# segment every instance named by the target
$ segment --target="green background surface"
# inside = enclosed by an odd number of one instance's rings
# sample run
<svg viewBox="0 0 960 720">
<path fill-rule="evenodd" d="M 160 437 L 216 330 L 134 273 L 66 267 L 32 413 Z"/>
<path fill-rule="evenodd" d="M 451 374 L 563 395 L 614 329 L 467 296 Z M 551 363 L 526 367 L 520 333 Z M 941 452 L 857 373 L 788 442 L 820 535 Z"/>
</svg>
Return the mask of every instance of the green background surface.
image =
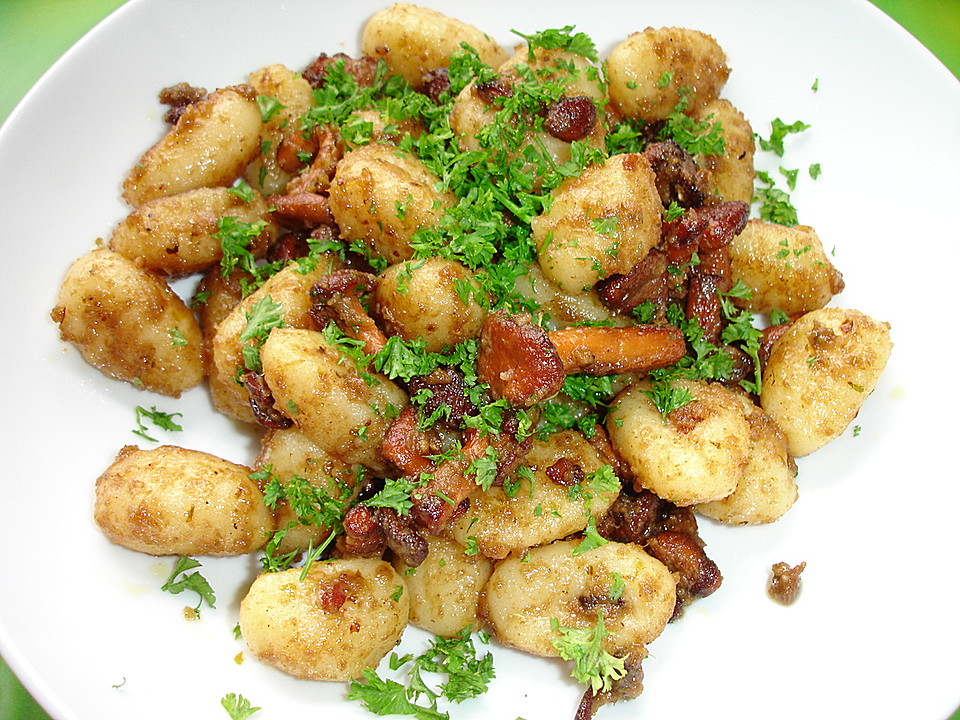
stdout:
<svg viewBox="0 0 960 720">
<path fill-rule="evenodd" d="M 0 94 L 0 121 L 4 120 L 37 80 L 69 47 L 98 22 L 122 4 L 124 0 L 0 0 L 0 66 L 4 72 Z M 875 4 L 916 37 L 960 79 L 960 0 L 873 0 Z M 46 716 L 0 658 L 0 720 L 49 720 Z M 949 719 L 960 720 L 960 709 Z"/>
</svg>

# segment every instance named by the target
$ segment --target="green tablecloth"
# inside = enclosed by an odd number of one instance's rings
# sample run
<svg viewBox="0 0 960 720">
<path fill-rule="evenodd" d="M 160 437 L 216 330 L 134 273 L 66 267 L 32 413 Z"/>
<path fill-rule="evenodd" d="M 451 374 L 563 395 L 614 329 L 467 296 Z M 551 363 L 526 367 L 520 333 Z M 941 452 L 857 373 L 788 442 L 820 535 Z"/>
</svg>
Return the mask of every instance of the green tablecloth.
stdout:
<svg viewBox="0 0 960 720">
<path fill-rule="evenodd" d="M 0 68 L 4 69 L 3 83 L 0 87 L 0 121 L 4 120 L 23 96 L 49 66 L 90 28 L 122 4 L 125 0 L 0 0 Z M 875 4 L 926 45 L 956 76 L 960 79 L 960 0 L 873 0 Z M 46 716 L 0 658 L 0 720 L 48 720 Z M 960 720 L 959 709 L 950 720 Z"/>
</svg>

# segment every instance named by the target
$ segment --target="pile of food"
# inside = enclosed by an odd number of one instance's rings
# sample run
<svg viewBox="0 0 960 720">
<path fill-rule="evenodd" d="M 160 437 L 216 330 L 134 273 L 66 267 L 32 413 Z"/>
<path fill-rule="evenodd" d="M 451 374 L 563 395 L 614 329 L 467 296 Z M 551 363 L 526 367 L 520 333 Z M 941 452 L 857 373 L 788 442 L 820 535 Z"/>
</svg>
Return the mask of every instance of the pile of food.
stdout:
<svg viewBox="0 0 960 720">
<path fill-rule="evenodd" d="M 96 483 L 95 521 L 109 540 L 137 552 L 181 558 L 176 575 L 197 566 L 191 557 L 258 553 L 263 568 L 240 606 L 239 629 L 252 655 L 300 679 L 349 681 L 349 696 L 377 712 L 445 718 L 437 701 L 459 701 L 482 692 L 493 673 L 491 656 L 477 657 L 471 638 L 478 635 L 533 654 L 568 659 L 585 690 L 577 718 L 640 693 L 646 647 L 694 601 L 718 590 L 722 577 L 698 533 L 698 515 L 735 526 L 775 522 L 797 500 L 796 461 L 842 434 L 877 383 L 891 349 L 888 326 L 856 310 L 827 306 L 844 285 L 813 228 L 801 226 L 768 182 L 759 218 L 750 216 L 756 199 L 755 131 L 722 92 L 731 69 L 716 39 L 690 28 L 651 28 L 628 35 L 601 63 L 592 40 L 570 26 L 521 35 L 511 55 L 482 31 L 426 8 L 398 3 L 369 18 L 358 57 L 323 54 L 297 71 L 277 63 L 254 71 L 246 83 L 208 91 L 185 82 L 162 90 L 170 130 L 134 165 L 122 187 L 131 211 L 104 243 L 71 265 L 52 314 L 62 336 L 106 375 L 170 397 L 205 383 L 218 410 L 258 434 L 257 457 L 226 459 L 174 445 L 124 446 Z M 467 670 L 435 692 L 419 681 L 398 690 L 375 671 L 410 623 L 438 636 L 428 656 L 390 660 L 417 673 Z M 194 297 L 180 298 L 169 282 L 198 275 Z"/>
</svg>

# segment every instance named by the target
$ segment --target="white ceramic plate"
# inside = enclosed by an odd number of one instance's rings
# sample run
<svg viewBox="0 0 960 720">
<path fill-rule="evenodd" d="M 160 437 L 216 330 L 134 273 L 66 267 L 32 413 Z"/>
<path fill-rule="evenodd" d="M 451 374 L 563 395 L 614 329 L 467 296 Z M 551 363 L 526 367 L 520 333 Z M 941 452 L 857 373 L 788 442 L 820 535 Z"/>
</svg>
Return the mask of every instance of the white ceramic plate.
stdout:
<svg viewBox="0 0 960 720">
<path fill-rule="evenodd" d="M 785 166 L 802 168 L 819 161 L 824 174 L 814 182 L 803 174 L 793 198 L 803 222 L 815 226 L 848 282 L 837 302 L 891 322 L 896 347 L 885 376 L 852 430 L 815 456 L 800 461 L 801 500 L 783 520 L 769 527 L 739 529 L 702 522 L 710 553 L 725 573 L 721 591 L 695 604 L 650 647 L 644 693 L 638 700 L 601 709 L 599 718 L 764 718 L 855 717 L 942 720 L 960 703 L 960 620 L 953 516 L 960 494 L 955 460 L 957 387 L 951 368 L 957 346 L 952 284 L 960 258 L 952 212 L 960 191 L 960 86 L 938 62 L 896 25 L 864 1 L 746 2 L 681 1 L 588 3 L 559 0 L 544 4 L 491 0 L 481 3 L 436 2 L 438 6 L 513 45 L 510 28 L 526 31 L 572 24 L 593 36 L 603 52 L 629 31 L 660 25 L 690 26 L 712 33 L 727 50 L 734 71 L 725 92 L 765 136 L 774 117 L 811 123 L 810 131 L 789 141 Z M 255 717 L 371 717 L 358 705 L 346 702 L 343 685 L 295 681 L 251 659 L 234 662 L 244 646 L 232 636 L 240 597 L 259 566 L 255 559 L 203 560 L 203 571 L 218 593 L 218 607 L 186 623 L 180 611 L 187 599 L 159 591 L 173 562 L 137 555 L 105 542 L 91 520 L 93 482 L 121 445 L 132 442 L 135 404 L 183 413 L 184 433 L 163 439 L 250 463 L 256 444 L 212 412 L 202 389 L 175 400 L 143 394 L 99 375 L 59 341 L 49 313 L 62 272 L 126 213 L 118 195 L 122 176 L 164 129 L 156 92 L 181 79 L 210 88 L 243 81 L 246 73 L 273 61 L 299 68 L 321 52 L 356 51 L 361 23 L 382 2 L 301 0 L 133 0 L 87 36 L 50 71 L 12 116 L 0 135 L 0 231 L 11 255 L 1 291 L 8 321 L 4 357 L 4 462 L 0 532 L 0 649 L 27 686 L 56 718 L 223 718 L 220 697 L 239 692 L 263 708 Z M 564 664 L 496 651 L 498 676 L 485 699 L 450 709 L 453 717 L 540 720 L 571 717 L 580 694 Z M 788 609 L 769 601 L 764 588 L 772 562 L 807 562 L 802 598 Z M 404 643 L 412 651 L 423 647 L 424 635 L 411 631 Z"/>
</svg>

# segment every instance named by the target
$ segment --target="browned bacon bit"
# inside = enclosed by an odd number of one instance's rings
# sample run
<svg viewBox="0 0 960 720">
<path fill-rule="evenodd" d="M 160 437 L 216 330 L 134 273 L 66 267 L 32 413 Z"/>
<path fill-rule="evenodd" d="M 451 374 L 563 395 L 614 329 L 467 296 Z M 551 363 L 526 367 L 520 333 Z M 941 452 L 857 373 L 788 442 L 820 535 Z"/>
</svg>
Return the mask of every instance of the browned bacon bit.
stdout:
<svg viewBox="0 0 960 720">
<path fill-rule="evenodd" d="M 647 542 L 645 548 L 654 557 L 661 561 L 673 573 L 677 583 L 677 600 L 671 621 L 677 619 L 682 613 L 685 606 L 695 599 L 708 596 L 717 590 L 722 582 L 722 576 L 716 563 L 707 557 L 700 542 L 688 534 L 680 532 L 666 531 L 653 536 Z"/>
<path fill-rule="evenodd" d="M 342 159 L 345 149 L 342 139 L 337 131 L 331 128 L 315 131 L 313 136 L 316 140 L 317 147 L 310 165 L 305 171 L 290 180 L 286 188 L 286 194 L 294 194 L 303 192 L 323 194 L 328 190 L 330 182 L 335 172 L 337 163 Z"/>
<path fill-rule="evenodd" d="M 266 258 L 269 263 L 281 263 L 286 264 L 309 254 L 310 248 L 307 238 L 307 233 L 300 231 L 291 231 L 281 235 L 267 248 Z"/>
<path fill-rule="evenodd" d="M 658 250 L 653 249 L 625 275 L 613 275 L 597 283 L 596 288 L 601 301 L 608 307 L 617 312 L 628 313 L 638 306 L 648 301 L 660 306 L 666 302 L 668 286 L 666 275 L 668 264 L 666 256 Z"/>
<path fill-rule="evenodd" d="M 577 326 L 551 331 L 548 336 L 561 360 L 564 373 L 584 373 L 600 375 L 629 372 L 643 372 L 677 363 L 686 353 L 686 345 L 681 331 L 673 325 L 655 325 L 651 324 L 620 328 Z"/>
<path fill-rule="evenodd" d="M 749 205 L 741 201 L 724 201 L 702 208 L 696 213 L 702 220 L 704 224 L 698 236 L 698 249 L 701 253 L 713 251 L 728 246 L 732 239 L 743 231 L 749 216 Z"/>
<path fill-rule="evenodd" d="M 623 677 L 613 681 L 609 689 L 595 694 L 588 688 L 581 699 L 574 720 L 590 720 L 600 707 L 608 703 L 634 699 L 640 696 L 643 690 L 643 682 L 642 660 L 647 656 L 647 652 L 642 646 L 633 650 L 623 658 L 625 673 Z"/>
<path fill-rule="evenodd" d="M 690 320 L 695 318 L 703 332 L 703 339 L 715 345 L 718 345 L 723 325 L 723 317 L 721 301 L 718 291 L 721 279 L 717 276 L 710 274 L 698 272 L 694 272 L 690 275 L 686 305 L 686 318 Z"/>
<path fill-rule="evenodd" d="M 247 371 L 241 375 L 241 380 L 249 395 L 251 408 L 258 423 L 265 427 L 275 429 L 283 429 L 291 427 L 293 423 L 291 419 L 276 409 L 274 403 L 274 399 L 262 373 L 251 371 Z"/>
<path fill-rule="evenodd" d="M 388 427 L 381 445 L 381 453 L 385 459 L 394 465 L 405 475 L 416 475 L 434 470 L 434 465 L 428 457 L 438 451 L 438 441 L 435 434 L 418 428 L 418 412 L 414 405 L 408 403 Z"/>
<path fill-rule="evenodd" d="M 564 487 L 571 487 L 575 485 L 581 484 L 585 477 L 582 467 L 577 463 L 565 457 L 561 457 L 555 462 L 551 466 L 547 467 L 545 472 L 548 478 L 555 484 Z"/>
<path fill-rule="evenodd" d="M 801 575 L 807 564 L 803 562 L 791 568 L 787 563 L 779 562 L 773 565 L 771 569 L 772 574 L 768 586 L 768 593 L 771 598 L 784 605 L 791 605 L 797 599 L 801 586 Z"/>
<path fill-rule="evenodd" d="M 684 208 L 696 208 L 702 206 L 706 197 L 708 184 L 704 174 L 691 155 L 672 139 L 653 143 L 646 147 L 642 154 L 647 158 L 656 177 L 655 182 L 664 207 L 669 207 L 674 202 Z"/>
<path fill-rule="evenodd" d="M 188 106 L 203 99 L 208 95 L 206 89 L 193 86 L 185 82 L 181 82 L 162 89 L 159 94 L 159 100 L 162 104 L 169 105 L 169 109 L 164 116 L 164 120 L 171 125 L 175 124 Z"/>
<path fill-rule="evenodd" d="M 473 92 L 487 104 L 494 104 L 497 99 L 511 96 L 513 92 L 511 85 L 499 78 L 495 78 L 474 85 Z"/>
<path fill-rule="evenodd" d="M 315 134 L 311 132 L 306 135 L 298 129 L 293 129 L 282 137 L 277 146 L 276 158 L 278 166 L 287 173 L 296 173 L 305 165 L 312 161 L 319 149 L 319 142 Z M 305 156 L 310 161 L 304 161 Z"/>
<path fill-rule="evenodd" d="M 580 140 L 589 134 L 593 129 L 596 123 L 598 115 L 596 106 L 593 100 L 587 96 L 563 97 L 548 108 L 544 122 L 544 127 L 550 135 L 558 139 L 568 142 Z"/>
<path fill-rule="evenodd" d="M 800 313 L 791 317 L 789 321 L 767 327 L 761 332 L 760 345 L 758 355 L 762 367 L 765 366 L 775 343 L 792 325 L 804 313 Z"/>
<path fill-rule="evenodd" d="M 727 344 L 720 347 L 720 350 L 732 358 L 732 365 L 728 376 L 720 382 L 727 387 L 737 390 L 742 389 L 741 381 L 750 379 L 753 375 L 756 369 L 754 361 L 748 354 L 736 346 Z"/>
<path fill-rule="evenodd" d="M 477 369 L 480 380 L 488 384 L 494 397 L 506 399 L 515 407 L 530 407 L 558 393 L 562 388 L 565 378 L 563 362 L 545 330 L 539 326 L 527 315 L 513 315 L 499 309 L 488 316 L 481 331 L 477 362 Z"/>
<path fill-rule="evenodd" d="M 436 104 L 440 104 L 440 98 L 443 92 L 449 89 L 450 85 L 449 74 L 447 68 L 439 68 L 424 73 L 419 91 L 424 94 Z"/>
<path fill-rule="evenodd" d="M 375 509 L 359 503 L 347 510 L 342 521 L 344 533 L 338 536 L 336 540 L 337 554 L 343 557 L 376 557 L 381 555 L 386 547 L 386 539 L 377 517 Z"/>
<path fill-rule="evenodd" d="M 329 203 L 329 198 L 322 194 L 310 192 L 297 192 L 285 195 L 274 195 L 269 198 L 268 203 L 273 209 L 273 214 L 279 223 L 289 228 L 294 229 L 308 230 L 319 225 L 328 225 L 334 222 Z"/>
<path fill-rule="evenodd" d="M 446 460 L 439 465 L 426 485 L 416 489 L 410 494 L 413 505 L 411 513 L 417 524 L 434 534 L 447 524 L 463 510 L 462 504 L 477 487 L 473 477 L 467 473 L 472 461 L 484 456 L 489 445 L 489 440 L 474 429 L 468 429 L 464 434 L 464 442 L 462 452 L 456 457 Z"/>
<path fill-rule="evenodd" d="M 322 87 L 326 81 L 326 76 L 331 65 L 338 62 L 342 62 L 347 73 L 354 76 L 358 85 L 362 87 L 371 85 L 376 75 L 378 59 L 370 56 L 363 56 L 357 59 L 351 57 L 343 53 L 330 54 L 322 53 L 302 71 L 303 78 L 315 89 Z"/>
<path fill-rule="evenodd" d="M 660 498 L 648 490 L 634 490 L 627 485 L 621 492 L 607 512 L 597 522 L 598 532 L 605 538 L 619 542 L 643 544 L 651 537 L 665 531 L 682 532 L 698 538 L 698 529 L 694 513 L 688 508 L 680 507 Z"/>
<path fill-rule="evenodd" d="M 426 559 L 428 552 L 428 546 L 426 541 L 415 526 L 410 516 L 402 516 L 395 510 L 391 508 L 377 508 L 376 514 L 379 523 L 384 533 L 386 545 L 407 567 L 417 567 Z"/>
<path fill-rule="evenodd" d="M 728 293 L 732 285 L 732 265 L 727 247 L 716 250 L 703 252 L 698 250 L 699 264 L 694 268 L 695 272 L 712 275 L 717 278 L 717 290 L 722 293 Z"/>
<path fill-rule="evenodd" d="M 357 297 L 373 291 L 376 287 L 378 281 L 376 276 L 372 274 L 350 269 L 344 269 L 331 273 L 320 278 L 313 286 L 311 290 L 311 296 L 316 298 L 331 299 L 338 295 L 344 294 Z"/>
<path fill-rule="evenodd" d="M 664 248 L 670 264 L 678 268 L 689 265 L 694 252 L 708 252 L 725 247 L 744 229 L 749 213 L 749 205 L 739 201 L 722 201 L 705 207 L 691 209 L 675 220 L 664 223 L 662 232 Z"/>
<path fill-rule="evenodd" d="M 330 321 L 334 321 L 343 332 L 350 337 L 365 342 L 364 352 L 370 355 L 378 353 L 386 345 L 386 338 L 374 321 L 367 313 L 360 300 L 360 296 L 373 290 L 377 281 L 374 275 L 351 269 L 342 269 L 321 277 L 311 289 L 311 299 L 310 316 L 319 329 L 325 328 Z"/>
<path fill-rule="evenodd" d="M 477 408 L 467 395 L 465 377 L 458 371 L 452 368 L 439 367 L 427 375 L 414 377 L 407 383 L 411 398 L 423 392 L 421 396 L 425 398 L 419 404 L 421 414 L 425 417 L 437 417 L 440 423 L 452 428 L 461 428 L 465 417 L 473 413 Z"/>
</svg>

